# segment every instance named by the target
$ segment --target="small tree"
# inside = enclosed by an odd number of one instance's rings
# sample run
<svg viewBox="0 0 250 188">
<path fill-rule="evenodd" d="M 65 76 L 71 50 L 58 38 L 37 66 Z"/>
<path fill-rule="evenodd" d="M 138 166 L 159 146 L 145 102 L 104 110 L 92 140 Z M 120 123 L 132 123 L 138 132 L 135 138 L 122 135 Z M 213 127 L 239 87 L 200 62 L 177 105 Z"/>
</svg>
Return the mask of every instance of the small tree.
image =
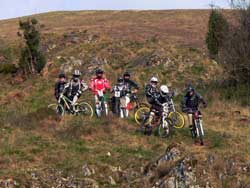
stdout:
<svg viewBox="0 0 250 188">
<path fill-rule="evenodd" d="M 230 80 L 233 85 L 242 84 L 250 84 L 250 4 L 243 4 L 242 2 L 243 7 L 238 5 L 237 11 L 239 16 L 237 27 L 231 27 L 231 30 L 226 39 L 220 53 L 220 60 L 224 66 L 225 70 L 228 74 Z"/>
<path fill-rule="evenodd" d="M 34 19 L 29 19 L 25 21 L 19 21 L 19 28 L 20 32 L 18 32 L 18 36 L 22 37 L 23 38 L 25 42 L 25 46 L 21 50 L 21 56 L 19 61 L 19 65 L 22 70 L 25 74 L 31 74 L 40 73 L 41 71 L 44 67 L 46 63 L 46 60 L 43 54 L 41 53 L 40 48 L 40 34 L 39 30 L 40 26 L 37 20 L 33 18 Z"/>
<path fill-rule="evenodd" d="M 212 12 L 211 10 L 208 26 L 208 30 L 206 38 L 207 49 L 208 49 L 210 57 L 212 58 L 216 58 L 219 52 L 219 50 L 222 46 L 226 35 L 227 35 L 228 29 L 228 25 L 227 21 L 224 17 L 219 11 L 219 10 L 212 8 Z"/>
</svg>

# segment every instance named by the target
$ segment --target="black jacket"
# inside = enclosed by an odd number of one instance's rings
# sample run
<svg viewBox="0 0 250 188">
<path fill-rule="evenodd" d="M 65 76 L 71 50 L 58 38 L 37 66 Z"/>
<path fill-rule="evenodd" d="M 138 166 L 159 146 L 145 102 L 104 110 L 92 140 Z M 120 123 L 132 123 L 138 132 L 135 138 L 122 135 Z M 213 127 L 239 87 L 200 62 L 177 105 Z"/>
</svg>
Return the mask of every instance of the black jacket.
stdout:
<svg viewBox="0 0 250 188">
<path fill-rule="evenodd" d="M 161 113 L 163 109 L 162 110 L 162 105 L 165 103 L 169 103 L 173 97 L 174 95 L 174 93 L 169 93 L 168 95 L 164 96 L 161 95 L 160 92 L 156 92 L 152 98 L 150 99 L 152 99 L 150 105 L 151 103 L 151 111 L 156 111 L 160 113 Z"/>
<path fill-rule="evenodd" d="M 73 97 L 76 96 L 80 97 L 81 93 L 86 90 L 88 89 L 88 87 L 86 83 L 80 80 L 79 80 L 76 82 L 72 80 L 70 80 L 70 82 L 65 85 L 63 93 L 66 94 L 67 97 L 72 100 Z"/>
<path fill-rule="evenodd" d="M 183 112 L 193 111 L 197 111 L 200 103 L 202 103 L 206 108 L 207 103 L 206 102 L 203 98 L 202 96 L 197 93 L 193 93 L 195 94 L 192 96 L 191 96 L 187 93 L 184 97 L 181 103 L 181 107 Z"/>
<path fill-rule="evenodd" d="M 151 84 L 147 84 L 145 88 L 145 93 L 147 98 L 152 98 L 159 92 L 157 88 L 156 87 L 152 87 L 152 85 Z"/>
<path fill-rule="evenodd" d="M 131 93 L 132 89 L 137 89 L 138 91 L 139 87 L 134 81 L 130 80 L 124 80 L 124 85 L 126 89 L 126 91 L 127 93 Z"/>
<path fill-rule="evenodd" d="M 57 83 L 56 81 L 55 87 L 54 94 L 56 98 L 57 99 L 58 99 L 60 95 L 64 90 L 64 88 L 66 84 L 66 82 L 62 82 L 58 81 Z"/>
<path fill-rule="evenodd" d="M 125 88 L 126 89 L 124 85 L 125 84 L 116 84 L 112 89 L 112 91 L 110 92 L 114 93 L 114 97 L 120 98 L 121 97 L 125 96 L 126 94 Z"/>
<path fill-rule="evenodd" d="M 169 102 L 170 102 L 174 95 L 174 93 L 169 93 L 168 95 L 164 96 L 162 96 L 158 91 L 154 96 L 154 102 L 153 104 L 155 105 L 162 106 L 162 104 Z"/>
</svg>

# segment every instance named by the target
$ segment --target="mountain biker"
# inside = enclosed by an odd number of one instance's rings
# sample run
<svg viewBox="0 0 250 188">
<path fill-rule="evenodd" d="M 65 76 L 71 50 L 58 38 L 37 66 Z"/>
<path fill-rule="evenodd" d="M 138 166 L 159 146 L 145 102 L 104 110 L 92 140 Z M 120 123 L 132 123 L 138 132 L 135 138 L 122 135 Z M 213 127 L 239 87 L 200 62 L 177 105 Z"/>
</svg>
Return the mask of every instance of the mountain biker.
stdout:
<svg viewBox="0 0 250 188">
<path fill-rule="evenodd" d="M 150 80 L 150 82 L 146 85 L 145 90 L 146 97 L 149 104 L 152 104 L 154 101 L 154 95 L 158 92 L 159 92 L 158 88 L 157 87 L 158 83 L 158 79 L 156 77 L 152 77 Z"/>
<path fill-rule="evenodd" d="M 73 108 L 80 96 L 81 96 L 82 92 L 86 91 L 88 88 L 87 84 L 83 81 L 80 79 L 81 73 L 79 70 L 74 70 L 71 80 L 65 85 L 64 92 L 63 92 L 72 102 L 72 104 Z"/>
<path fill-rule="evenodd" d="M 64 73 L 60 73 L 58 76 L 58 80 L 55 85 L 55 87 L 54 94 L 57 100 L 59 99 L 61 93 L 62 93 L 67 82 L 66 81 L 66 75 Z"/>
<path fill-rule="evenodd" d="M 152 96 L 150 99 L 151 105 L 150 112 L 148 120 L 148 124 L 149 123 L 147 127 L 151 132 L 152 130 L 152 120 L 153 120 L 155 115 L 161 115 L 163 109 L 162 106 L 165 103 L 170 102 L 174 95 L 174 93 L 169 91 L 169 89 L 167 85 L 163 85 L 160 87 L 160 91 L 156 91 Z M 142 128 L 143 129 L 145 129 L 145 125 L 144 127 L 145 122 L 144 121 Z"/>
<path fill-rule="evenodd" d="M 99 109 L 100 103 L 99 96 L 99 92 L 102 92 L 105 96 L 106 91 L 111 89 L 110 82 L 104 76 L 104 71 L 101 69 L 97 69 L 96 72 L 96 76 L 90 80 L 89 88 L 93 93 L 95 97 L 96 110 Z M 105 98 L 104 99 L 105 101 Z"/>
<path fill-rule="evenodd" d="M 130 96 L 130 100 L 133 101 L 135 99 L 136 95 L 137 91 L 138 93 L 139 88 L 138 84 L 133 81 L 129 78 L 131 78 L 131 76 L 129 72 L 125 72 L 123 75 L 123 79 L 126 92 L 126 94 L 129 94 Z"/>
<path fill-rule="evenodd" d="M 120 113 L 120 108 L 119 104 L 120 102 L 120 98 L 126 95 L 125 92 L 126 86 L 125 88 L 124 81 L 123 77 L 119 77 L 117 80 L 117 84 L 115 84 L 115 85 L 112 89 L 111 93 L 115 94 L 114 95 L 111 100 L 112 102 L 112 109 L 113 113 L 118 114 Z"/>
<path fill-rule="evenodd" d="M 187 113 L 188 117 L 188 118 L 189 127 L 192 134 L 194 129 L 193 120 L 193 112 L 197 111 L 200 103 L 202 103 L 205 109 L 207 107 L 207 103 L 206 102 L 201 95 L 199 95 L 191 85 L 189 85 L 186 90 L 186 93 L 181 103 L 181 108 L 183 112 Z"/>
</svg>

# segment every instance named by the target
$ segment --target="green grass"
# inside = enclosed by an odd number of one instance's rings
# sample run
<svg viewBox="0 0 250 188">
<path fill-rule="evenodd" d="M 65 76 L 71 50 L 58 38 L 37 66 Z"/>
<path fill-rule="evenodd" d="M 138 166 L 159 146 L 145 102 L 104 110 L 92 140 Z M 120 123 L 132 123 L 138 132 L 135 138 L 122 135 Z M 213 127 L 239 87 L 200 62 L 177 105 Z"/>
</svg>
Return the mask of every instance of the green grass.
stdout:
<svg viewBox="0 0 250 188">
<path fill-rule="evenodd" d="M 190 68 L 191 69 L 191 73 L 196 75 L 200 75 L 206 71 L 205 67 L 201 65 L 195 65 Z"/>
<path fill-rule="evenodd" d="M 121 147 L 117 147 L 112 150 L 118 153 L 124 157 L 126 158 L 127 157 L 134 157 L 144 159 L 148 159 L 152 158 L 153 154 L 153 151 L 146 149 L 142 147 L 132 148 L 125 146 L 119 146 Z"/>
<path fill-rule="evenodd" d="M 213 131 L 209 129 L 207 129 L 205 133 L 206 135 L 205 139 L 209 140 L 209 148 L 212 149 L 222 149 L 228 146 L 227 142 L 227 138 L 223 137 L 223 135 L 221 133 Z"/>
<path fill-rule="evenodd" d="M 82 140 L 74 140 L 72 141 L 68 144 L 67 149 L 69 152 L 79 153 L 82 154 L 88 152 L 89 152 L 90 149 L 87 147 L 86 143 Z"/>
<path fill-rule="evenodd" d="M 169 15 L 168 11 L 155 13 L 139 12 L 117 12 L 115 17 L 116 21 L 110 19 L 113 15 L 104 12 L 87 14 L 74 22 L 65 24 L 62 14 L 58 15 L 52 13 L 48 20 L 44 14 L 43 22 L 49 24 L 46 33 L 53 32 L 50 39 L 43 43 L 54 41 L 58 48 L 47 54 L 50 61 L 56 61 L 49 69 L 49 76 L 32 76 L 23 83 L 10 85 L 14 79 L 9 75 L 0 75 L 1 84 L 0 93 L 0 101 L 5 100 L 12 91 L 19 90 L 24 96 L 15 100 L 11 98 L 10 103 L 1 105 L 0 116 L 1 123 L 0 128 L 0 151 L 1 157 L 0 166 L 4 168 L 8 166 L 8 170 L 0 170 L 1 177 L 12 177 L 16 179 L 20 177 L 16 169 L 12 166 L 13 161 L 25 171 L 32 167 L 43 168 L 54 168 L 62 171 L 64 177 L 73 175 L 77 178 L 81 178 L 81 169 L 84 164 L 90 164 L 100 171 L 110 166 L 121 166 L 124 171 L 132 169 L 136 172 L 140 172 L 140 168 L 145 166 L 149 161 L 156 159 L 163 154 L 167 146 L 172 143 L 179 143 L 186 148 L 188 153 L 201 154 L 211 153 L 218 157 L 222 154 L 227 153 L 231 142 L 234 148 L 237 143 L 243 148 L 239 153 L 244 157 L 249 156 L 248 143 L 247 138 L 233 135 L 226 132 L 230 136 L 225 136 L 222 130 L 217 130 L 213 123 L 216 119 L 208 119 L 208 127 L 204 127 L 206 136 L 205 141 L 209 144 L 201 148 L 194 146 L 188 127 L 181 129 L 175 129 L 172 137 L 165 139 L 154 136 L 149 137 L 137 132 L 133 118 L 119 121 L 115 118 L 100 119 L 94 118 L 90 121 L 78 117 L 68 116 L 63 120 L 52 115 L 47 109 L 47 105 L 55 101 L 53 94 L 54 82 L 61 66 L 71 56 L 83 60 L 84 64 L 80 68 L 87 72 L 83 77 L 88 81 L 93 75 L 86 70 L 91 66 L 99 66 L 105 69 L 106 75 L 110 80 L 115 81 L 117 75 L 126 70 L 130 70 L 134 78 L 141 86 L 141 100 L 144 96 L 144 85 L 153 75 L 158 76 L 162 85 L 171 82 L 173 87 L 182 90 L 186 82 L 199 79 L 207 73 L 209 79 L 204 81 L 207 85 L 213 77 L 207 72 L 212 64 L 205 67 L 201 64 L 197 63 L 180 74 L 177 69 L 178 65 L 188 59 L 192 62 L 202 62 L 206 60 L 198 46 L 203 44 L 199 41 L 191 40 L 186 36 L 185 29 L 179 30 L 170 24 L 170 30 L 177 35 L 173 37 L 162 25 L 163 22 L 167 24 L 170 19 L 173 24 L 176 16 L 173 12 Z M 200 93 L 211 102 L 218 100 L 223 100 L 233 106 L 236 99 L 245 105 L 249 100 L 246 96 L 249 92 L 248 86 L 228 89 L 216 87 L 197 88 Z M 87 34 L 99 33 L 100 37 L 93 43 L 68 44 L 65 48 L 63 35 L 72 31 L 78 32 L 81 28 L 89 27 Z M 158 54 L 162 60 L 171 59 L 176 65 L 168 65 L 146 66 L 148 59 L 153 54 Z M 111 187 L 105 179 L 111 173 L 107 170 L 92 176 L 103 187 Z M 109 60 L 107 65 L 94 65 L 90 62 L 96 57 Z M 211 116 L 225 116 L 226 112 L 214 112 L 209 105 L 207 112 Z M 82 95 L 81 100 L 93 103 L 93 95 L 89 93 Z M 248 129 L 235 123 L 242 135 L 247 133 Z M 174 98 L 177 108 L 183 96 L 179 95 Z M 189 22 L 185 12 L 178 12 L 179 16 Z M 138 27 L 128 24 L 127 17 L 137 23 Z M 104 31 L 99 32 L 98 27 L 100 17 L 102 28 L 107 26 Z M 221 94 L 221 98 L 213 98 L 217 93 Z M 124 182 L 118 182 L 117 187 L 122 187 L 121 183 L 128 183 Z M 182 42 L 193 45 L 181 46 Z M 200 24 L 196 25 L 197 29 L 202 28 Z M 140 35 L 141 31 L 145 31 L 142 38 Z M 62 59 L 57 60 L 56 56 L 62 56 Z M 107 156 L 107 152 L 111 152 L 111 156 Z M 181 42 L 177 44 L 176 39 Z M 80 53 L 85 55 L 80 57 Z"/>
<path fill-rule="evenodd" d="M 26 161 L 31 162 L 33 161 L 33 157 L 31 155 L 27 154 L 27 152 L 22 149 L 17 148 L 19 147 L 11 146 L 5 146 L 5 147 L 1 149 L 1 155 L 5 157 L 9 157 L 14 158 L 12 157 L 16 158 L 19 161 Z"/>
</svg>

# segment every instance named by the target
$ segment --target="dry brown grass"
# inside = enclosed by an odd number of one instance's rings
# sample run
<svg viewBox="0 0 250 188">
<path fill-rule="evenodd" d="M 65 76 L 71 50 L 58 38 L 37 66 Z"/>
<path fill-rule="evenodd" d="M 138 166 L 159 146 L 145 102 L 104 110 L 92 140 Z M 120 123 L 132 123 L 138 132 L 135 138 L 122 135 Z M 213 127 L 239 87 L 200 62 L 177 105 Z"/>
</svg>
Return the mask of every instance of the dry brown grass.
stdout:
<svg viewBox="0 0 250 188">
<path fill-rule="evenodd" d="M 207 23 L 209 14 L 208 10 L 168 10 L 164 11 L 96 11 L 62 12 L 55 12 L 33 16 L 46 26 L 43 30 L 43 33 L 54 33 L 60 35 L 66 32 L 78 30 L 87 30 L 93 33 L 103 34 L 115 39 L 125 39 L 143 41 L 156 36 L 160 40 L 168 42 L 169 44 L 173 44 L 185 46 L 200 47 L 204 48 L 204 44 L 205 34 L 207 30 Z M 13 41 L 17 40 L 16 34 L 18 27 L 18 19 L 13 19 L 9 20 L 4 20 L 0 21 L 0 38 L 9 41 Z M 225 14 L 230 15 L 230 11 L 226 11 Z"/>
<path fill-rule="evenodd" d="M 155 136 L 148 137 L 136 132 L 137 126 L 131 119 L 123 120 L 113 117 L 102 120 L 95 119 L 82 121 L 75 117 L 67 116 L 63 119 L 53 116 L 46 111 L 46 106 L 53 101 L 53 85 L 60 66 L 56 59 L 57 54 L 65 57 L 74 56 L 88 62 L 88 56 L 107 58 L 110 62 L 117 54 L 122 57 L 117 61 L 118 69 L 113 69 L 112 65 L 108 64 L 103 67 L 108 71 L 107 76 L 114 83 L 117 77 L 126 69 L 125 63 L 131 62 L 133 77 L 141 86 L 140 94 L 142 94 L 144 85 L 152 74 L 156 74 L 165 82 L 172 84 L 172 87 L 181 92 L 186 81 L 195 81 L 201 78 L 207 82 L 216 78 L 222 74 L 220 66 L 214 64 L 202 54 L 208 16 L 209 12 L 201 10 L 191 11 L 177 11 L 113 11 L 59 12 L 38 15 L 34 16 L 46 26 L 43 31 L 46 40 L 55 42 L 59 47 L 58 51 L 49 53 L 49 59 L 53 62 L 51 68 L 45 77 L 34 77 L 18 84 L 9 85 L 13 77 L 0 75 L 1 84 L 0 93 L 0 103 L 3 107 L 0 111 L 0 119 L 3 123 L 0 127 L 0 169 L 7 169 L 0 172 L 6 176 L 15 176 L 30 168 L 42 169 L 48 167 L 59 168 L 79 177 L 83 163 L 88 163 L 96 166 L 98 172 L 104 176 L 95 175 L 98 180 L 106 176 L 101 172 L 111 166 L 120 166 L 124 169 L 132 169 L 137 171 L 149 161 L 160 156 L 171 142 L 178 142 L 189 152 L 194 154 L 197 158 L 202 160 L 200 169 L 204 168 L 205 160 L 209 154 L 215 155 L 218 159 L 217 163 L 212 171 L 218 171 L 224 166 L 223 157 L 234 157 L 246 161 L 250 160 L 249 140 L 250 129 L 249 125 L 250 112 L 249 107 L 242 107 L 234 103 L 220 100 L 219 94 L 215 93 L 211 100 L 208 109 L 202 109 L 204 116 L 204 127 L 206 135 L 204 147 L 194 145 L 187 128 L 176 130 L 173 137 L 165 140 Z M 145 66 L 142 71 L 138 72 L 138 66 L 141 70 L 142 65 L 133 63 L 142 53 L 149 53 L 156 50 L 164 57 L 169 57 L 175 61 L 173 66 Z M 87 29 L 91 35 L 96 33 L 100 35 L 97 43 L 87 45 L 83 44 L 58 45 L 64 43 L 63 34 Z M 18 19 L 0 21 L 0 37 L 9 42 L 16 42 L 17 20 Z M 92 94 L 82 95 L 85 101 L 92 102 Z M 144 42 L 156 36 L 159 42 Z M 107 49 L 113 49 L 115 53 L 109 53 Z M 84 75 L 84 79 L 89 79 L 90 75 Z M 81 52 L 88 55 L 79 57 Z M 120 44 L 121 39 L 125 39 L 124 44 Z M 111 152 L 111 157 L 107 157 L 107 152 Z M 134 46 L 128 42 L 137 42 Z M 85 63 L 81 69 L 86 70 Z"/>
</svg>

